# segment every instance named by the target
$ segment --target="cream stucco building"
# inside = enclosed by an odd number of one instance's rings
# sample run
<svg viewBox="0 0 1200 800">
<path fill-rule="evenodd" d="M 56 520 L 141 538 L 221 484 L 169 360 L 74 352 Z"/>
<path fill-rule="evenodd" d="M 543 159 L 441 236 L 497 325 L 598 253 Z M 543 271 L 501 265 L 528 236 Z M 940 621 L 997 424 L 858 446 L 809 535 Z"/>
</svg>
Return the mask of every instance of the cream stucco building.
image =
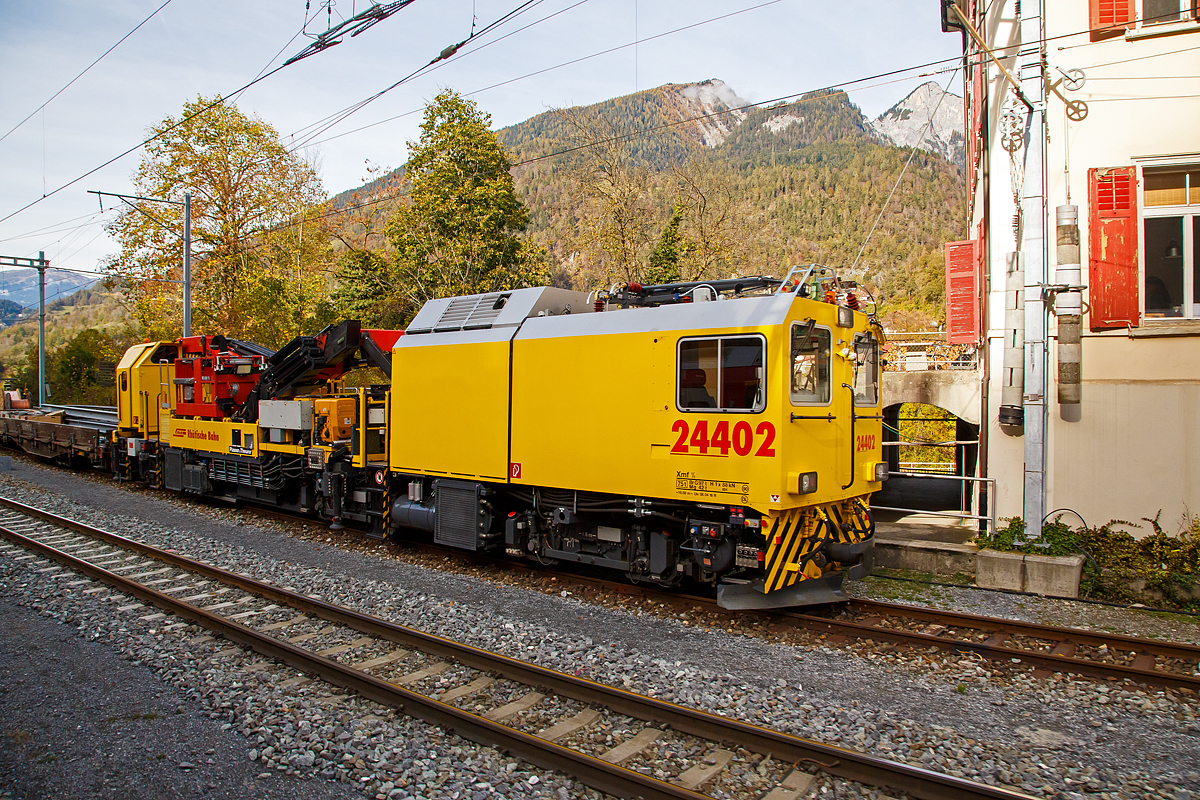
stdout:
<svg viewBox="0 0 1200 800">
<path fill-rule="evenodd" d="M 960 0 L 945 0 L 943 27 L 963 36 L 967 116 L 967 180 L 972 199 L 972 240 L 947 245 L 951 339 L 984 344 L 981 372 L 981 438 L 979 472 L 995 479 L 995 511 L 1000 517 L 1021 516 L 1028 522 L 1061 507 L 1079 512 L 1090 525 L 1160 515 L 1164 529 L 1175 534 L 1186 514 L 1200 514 L 1200 25 L 1193 0 Z"/>
</svg>

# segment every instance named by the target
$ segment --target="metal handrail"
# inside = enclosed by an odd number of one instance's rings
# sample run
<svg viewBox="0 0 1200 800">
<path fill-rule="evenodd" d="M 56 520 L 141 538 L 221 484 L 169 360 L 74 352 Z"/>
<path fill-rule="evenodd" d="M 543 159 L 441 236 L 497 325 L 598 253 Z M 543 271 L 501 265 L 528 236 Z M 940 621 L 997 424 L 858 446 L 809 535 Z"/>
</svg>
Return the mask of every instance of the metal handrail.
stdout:
<svg viewBox="0 0 1200 800">
<path fill-rule="evenodd" d="M 927 447 L 941 447 L 965 445 L 966 446 L 978 446 L 979 440 L 975 439 L 973 440 L 934 442 L 917 442 L 895 441 L 887 441 L 881 442 L 881 446 L 904 446 Z"/>
<path fill-rule="evenodd" d="M 980 484 L 979 499 L 983 499 L 985 485 L 986 489 L 988 515 L 971 514 L 963 512 L 935 511 L 923 509 L 917 509 L 881 506 L 872 504 L 872 509 L 939 516 L 961 519 L 974 519 L 987 523 L 987 535 L 994 536 L 997 529 L 997 522 L 994 499 L 995 495 L 995 479 L 990 477 L 963 476 L 950 474 L 895 472 L 889 471 L 889 476 L 905 477 L 923 479 L 954 480 L 964 482 L 972 482 Z"/>
</svg>

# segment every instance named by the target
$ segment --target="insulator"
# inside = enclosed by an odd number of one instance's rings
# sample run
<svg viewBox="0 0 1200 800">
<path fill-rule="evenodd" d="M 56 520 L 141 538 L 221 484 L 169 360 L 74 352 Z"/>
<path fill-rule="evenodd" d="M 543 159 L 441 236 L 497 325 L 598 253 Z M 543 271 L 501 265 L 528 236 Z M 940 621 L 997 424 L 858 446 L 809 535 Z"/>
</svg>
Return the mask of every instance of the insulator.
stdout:
<svg viewBox="0 0 1200 800">
<path fill-rule="evenodd" d="M 848 292 L 846 295 L 846 305 L 852 309 L 857 310 L 860 308 L 859 300 L 853 292 Z"/>
<path fill-rule="evenodd" d="M 605 302 L 601 299 L 597 299 L 594 303 L 594 312 L 600 312 L 604 311 Z"/>
<path fill-rule="evenodd" d="M 824 293 L 824 302 L 830 304 L 836 304 L 837 300 L 836 292 L 831 289 L 827 289 Z"/>
</svg>

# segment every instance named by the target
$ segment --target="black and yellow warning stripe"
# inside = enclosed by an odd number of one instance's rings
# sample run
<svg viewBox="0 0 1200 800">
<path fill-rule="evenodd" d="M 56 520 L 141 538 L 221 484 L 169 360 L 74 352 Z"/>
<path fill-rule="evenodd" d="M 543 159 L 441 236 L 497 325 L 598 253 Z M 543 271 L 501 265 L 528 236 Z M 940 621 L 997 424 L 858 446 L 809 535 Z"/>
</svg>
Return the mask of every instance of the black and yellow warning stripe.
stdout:
<svg viewBox="0 0 1200 800">
<path fill-rule="evenodd" d="M 812 563 L 811 554 L 821 545 L 821 539 L 815 535 L 818 519 L 811 507 L 785 510 L 763 517 L 763 528 L 766 533 L 767 545 L 764 567 L 767 573 L 764 588 L 765 593 L 779 590 L 807 577 L 815 577 L 821 574 L 820 568 Z"/>
<path fill-rule="evenodd" d="M 776 591 L 808 578 L 820 577 L 824 572 L 823 559 L 814 558 L 827 537 L 842 543 L 855 543 L 863 540 L 868 532 L 862 521 L 861 514 L 867 510 L 862 497 L 842 502 L 810 507 L 783 510 L 763 516 L 762 526 L 766 539 L 764 594 Z"/>
</svg>

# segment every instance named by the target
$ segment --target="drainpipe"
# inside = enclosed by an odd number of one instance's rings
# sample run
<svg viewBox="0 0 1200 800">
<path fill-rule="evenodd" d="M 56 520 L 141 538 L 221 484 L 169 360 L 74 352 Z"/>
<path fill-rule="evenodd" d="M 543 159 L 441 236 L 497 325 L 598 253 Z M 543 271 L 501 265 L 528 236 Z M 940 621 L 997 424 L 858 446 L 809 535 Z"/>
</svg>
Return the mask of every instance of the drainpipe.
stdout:
<svg viewBox="0 0 1200 800">
<path fill-rule="evenodd" d="M 1006 254 L 1005 317 L 1001 403 L 998 420 L 1003 430 L 1011 435 L 1021 435 L 1024 423 L 1024 380 L 1025 342 L 1024 338 L 1025 316 L 1024 302 L 1025 284 L 1023 257 L 1018 251 Z"/>
<path fill-rule="evenodd" d="M 1078 217 L 1078 207 L 1073 205 L 1061 205 L 1056 208 L 1057 240 L 1056 290 L 1054 308 L 1057 319 L 1058 341 L 1058 398 L 1060 417 L 1066 421 L 1078 421 L 1080 417 L 1081 389 L 1081 344 L 1082 320 L 1081 271 Z"/>
</svg>

